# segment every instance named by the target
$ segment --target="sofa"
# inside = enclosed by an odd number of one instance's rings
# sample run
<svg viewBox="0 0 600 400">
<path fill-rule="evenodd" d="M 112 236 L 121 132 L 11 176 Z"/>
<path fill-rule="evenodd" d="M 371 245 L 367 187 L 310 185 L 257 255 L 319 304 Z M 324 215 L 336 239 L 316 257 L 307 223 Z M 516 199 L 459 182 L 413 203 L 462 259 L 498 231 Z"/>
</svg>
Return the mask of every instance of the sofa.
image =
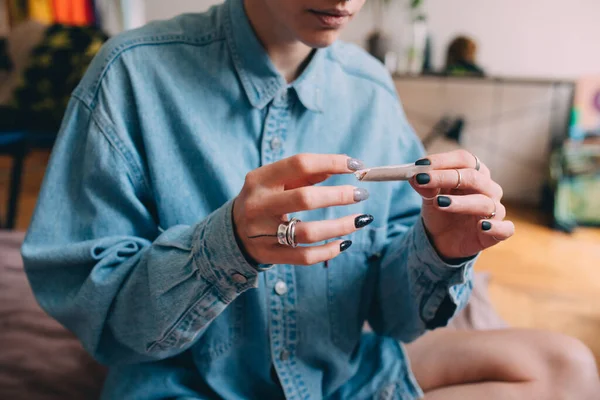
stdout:
<svg viewBox="0 0 600 400">
<path fill-rule="evenodd" d="M 6 231 L 0 231 L 0 399 L 23 400 L 89 400 L 98 398 L 107 369 L 95 362 L 83 349 L 77 339 L 57 322 L 46 315 L 35 301 L 24 272 L 20 252 L 20 247 L 25 234 Z M 473 296 L 470 304 L 451 322 L 450 329 L 495 329 L 507 326 L 494 310 L 487 295 L 488 275 L 476 274 Z"/>
</svg>

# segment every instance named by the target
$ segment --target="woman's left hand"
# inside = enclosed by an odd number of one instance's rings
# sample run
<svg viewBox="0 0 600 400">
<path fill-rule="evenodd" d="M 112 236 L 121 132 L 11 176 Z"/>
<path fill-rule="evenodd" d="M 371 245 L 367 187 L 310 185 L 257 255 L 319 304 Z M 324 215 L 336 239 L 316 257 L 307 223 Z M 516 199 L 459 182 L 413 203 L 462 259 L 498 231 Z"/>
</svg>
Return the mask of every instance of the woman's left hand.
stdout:
<svg viewBox="0 0 600 400">
<path fill-rule="evenodd" d="M 501 203 L 503 192 L 501 187 L 491 179 L 489 169 L 481 162 L 477 171 L 477 157 L 463 149 L 450 152 L 431 155 L 424 159 L 417 161 L 417 165 L 432 165 L 432 170 L 426 174 L 418 174 L 411 180 L 411 184 L 424 199 L 422 213 L 425 226 L 438 253 L 445 259 L 455 259 L 469 257 L 514 235 L 515 226 L 511 221 L 505 221 L 506 209 Z"/>
</svg>

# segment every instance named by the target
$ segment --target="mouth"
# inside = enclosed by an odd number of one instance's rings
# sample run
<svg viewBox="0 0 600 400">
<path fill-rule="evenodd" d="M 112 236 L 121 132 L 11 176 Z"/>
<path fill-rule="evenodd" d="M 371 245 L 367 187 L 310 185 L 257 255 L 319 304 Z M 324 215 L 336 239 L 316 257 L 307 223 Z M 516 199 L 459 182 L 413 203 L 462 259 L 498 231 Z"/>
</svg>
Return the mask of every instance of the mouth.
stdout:
<svg viewBox="0 0 600 400">
<path fill-rule="evenodd" d="M 308 10 L 319 22 L 322 27 L 329 29 L 335 29 L 339 28 L 349 21 L 352 15 L 349 11 L 336 9 L 318 10 L 310 9 L 312 10 Z"/>
</svg>

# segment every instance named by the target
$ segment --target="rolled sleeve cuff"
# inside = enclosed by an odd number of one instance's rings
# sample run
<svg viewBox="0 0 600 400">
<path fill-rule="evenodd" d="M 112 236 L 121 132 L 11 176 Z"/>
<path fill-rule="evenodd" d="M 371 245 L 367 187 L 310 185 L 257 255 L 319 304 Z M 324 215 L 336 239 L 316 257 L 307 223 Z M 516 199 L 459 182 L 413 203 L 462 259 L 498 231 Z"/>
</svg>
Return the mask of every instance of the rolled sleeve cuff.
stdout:
<svg viewBox="0 0 600 400">
<path fill-rule="evenodd" d="M 448 279 L 457 272 L 457 269 L 468 267 L 473 265 L 478 255 L 460 260 L 452 261 L 448 261 L 441 258 L 430 239 L 427 232 L 422 218 L 419 218 L 413 229 L 415 246 L 418 250 L 416 254 L 419 260 L 430 269 L 433 276 L 439 279 Z"/>
<path fill-rule="evenodd" d="M 444 326 L 455 313 L 467 304 L 472 288 L 472 280 L 473 266 L 478 256 L 463 260 L 457 264 L 449 263 L 440 257 L 429 238 L 421 218 L 413 228 L 413 250 L 419 264 L 423 267 L 422 274 L 418 274 L 421 287 L 429 287 L 430 293 L 421 310 L 421 315 L 430 330 L 440 326 Z"/>
<path fill-rule="evenodd" d="M 193 241 L 194 245 L 193 253 L 195 265 L 200 276 L 216 288 L 225 303 L 231 302 L 236 296 L 250 288 L 258 288 L 258 271 L 245 258 L 236 241 L 233 228 L 232 217 L 233 200 L 232 199 L 207 217 L 203 222 L 199 224 L 195 232 Z"/>
</svg>

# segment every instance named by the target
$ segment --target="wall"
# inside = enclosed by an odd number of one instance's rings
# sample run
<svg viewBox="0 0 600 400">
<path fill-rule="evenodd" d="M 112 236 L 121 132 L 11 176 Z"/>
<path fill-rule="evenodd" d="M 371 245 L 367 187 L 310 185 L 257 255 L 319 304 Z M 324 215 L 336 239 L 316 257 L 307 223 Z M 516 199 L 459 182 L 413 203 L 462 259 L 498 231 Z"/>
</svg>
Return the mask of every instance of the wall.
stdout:
<svg viewBox="0 0 600 400">
<path fill-rule="evenodd" d="M 429 4 L 435 4 L 430 13 L 433 31 L 438 43 L 437 61 L 441 60 L 441 47 L 456 33 L 466 32 L 478 38 L 481 46 L 480 62 L 494 75 L 560 77 L 568 78 L 591 73 L 600 73 L 600 1 L 596 0 L 432 0 Z"/>
<path fill-rule="evenodd" d="M 572 97 L 572 85 L 518 80 L 467 79 L 436 77 L 399 77 L 394 81 L 402 99 L 407 118 L 419 136 L 424 138 L 432 132 L 435 124 L 444 116 L 463 117 L 464 124 L 459 145 L 481 158 L 491 170 L 494 180 L 503 187 L 505 200 L 534 205 L 540 204 L 543 185 L 546 181 L 551 145 L 555 138 L 563 138 L 570 114 L 570 101 Z M 428 152 L 435 153 L 452 150 L 458 147 L 457 143 L 446 140 L 440 137 L 428 145 Z"/>
<path fill-rule="evenodd" d="M 8 33 L 9 29 L 8 14 L 7 9 L 6 0 L 0 0 L 0 37 L 6 36 Z"/>
<path fill-rule="evenodd" d="M 146 0 L 145 3 L 147 19 L 149 20 L 169 18 L 178 14 L 186 12 L 194 12 L 203 11 L 210 7 L 211 5 L 221 3 L 221 0 Z"/>
<path fill-rule="evenodd" d="M 434 60 L 436 66 L 442 66 L 444 49 L 453 36 L 460 33 L 467 33 L 477 38 L 480 45 L 480 62 L 490 74 L 505 76 L 571 78 L 590 73 L 600 73 L 600 0 L 426 0 L 435 49 Z M 146 0 L 147 19 L 167 18 L 185 11 L 202 11 L 219 0 Z M 368 3 L 375 0 L 367 0 L 367 6 L 343 35 L 344 39 L 361 44 L 373 25 Z M 388 15 L 385 26 L 399 38 L 402 34 L 403 8 L 398 3 Z"/>
</svg>

